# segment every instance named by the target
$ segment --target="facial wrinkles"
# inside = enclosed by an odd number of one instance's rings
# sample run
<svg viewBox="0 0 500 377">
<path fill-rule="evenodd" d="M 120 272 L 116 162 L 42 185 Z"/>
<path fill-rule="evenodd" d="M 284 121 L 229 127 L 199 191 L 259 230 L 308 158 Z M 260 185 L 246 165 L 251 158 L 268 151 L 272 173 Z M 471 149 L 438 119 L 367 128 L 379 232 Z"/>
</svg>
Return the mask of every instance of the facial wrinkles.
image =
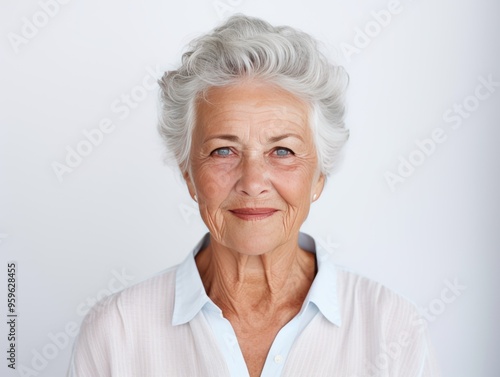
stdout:
<svg viewBox="0 0 500 377">
<path fill-rule="evenodd" d="M 319 174 L 312 132 L 308 123 L 309 112 L 306 106 L 296 98 L 285 93 L 250 85 L 233 91 L 226 88 L 208 95 L 209 103 L 205 102 L 198 107 L 197 119 L 191 152 L 192 179 L 191 191 L 197 193 L 198 201 L 203 219 L 210 230 L 211 242 L 208 248 L 198 255 L 197 262 L 208 294 L 215 301 L 235 312 L 237 306 L 255 305 L 255 310 L 262 310 L 267 306 L 268 310 L 274 310 L 274 304 L 283 305 L 285 296 L 290 303 L 290 292 L 301 291 L 293 289 L 314 277 L 313 263 L 309 254 L 299 248 L 296 237 L 300 227 L 307 216 L 311 199 Z M 272 208 L 278 211 L 266 220 L 243 220 L 234 215 L 234 208 Z M 281 157 L 274 153 L 277 147 L 288 148 L 294 152 L 292 157 Z M 222 147 L 231 149 L 231 156 L 210 155 L 214 150 Z M 296 134 L 300 138 L 290 137 L 277 140 L 286 134 Z M 224 139 L 213 138 L 224 134 Z"/>
<path fill-rule="evenodd" d="M 226 239 L 227 234 L 226 217 L 232 219 L 225 211 L 231 206 L 252 207 L 265 206 L 270 203 L 279 208 L 281 217 L 278 221 L 282 228 L 283 235 L 290 235 L 292 229 L 299 229 L 305 213 L 308 209 L 312 186 L 298 184 L 298 191 L 292 192 L 282 189 L 291 182 L 303 182 L 318 177 L 314 172 L 317 165 L 312 133 L 307 122 L 308 111 L 305 107 L 283 94 L 259 97 L 250 90 L 241 92 L 221 91 L 210 102 L 199 106 L 197 130 L 193 136 L 192 163 L 195 190 L 200 190 L 199 203 L 202 214 L 215 238 L 222 241 Z M 262 196 L 247 197 L 234 192 L 234 185 L 245 172 L 246 168 L 269 185 L 271 201 Z M 214 160 L 209 156 L 213 149 L 226 146 L 233 147 L 239 158 L 218 158 Z M 296 152 L 294 158 L 287 160 L 271 155 L 272 149 L 278 146 L 288 148 Z M 205 143 L 206 139 L 221 134 L 237 136 L 238 141 L 212 140 Z M 269 140 L 288 133 L 299 134 L 304 140 L 295 140 L 291 137 L 271 143 Z M 298 196 L 306 198 L 307 203 L 294 198 Z"/>
<path fill-rule="evenodd" d="M 244 125 L 247 122 L 240 120 L 245 117 L 239 117 L 239 123 L 233 122 L 231 126 L 225 126 L 221 131 L 226 134 L 226 128 L 230 129 L 227 134 L 238 136 L 240 141 L 236 144 L 240 144 L 238 153 L 242 153 L 242 157 L 239 163 L 239 167 L 243 169 L 245 164 L 250 165 L 250 169 L 262 170 L 262 180 L 280 180 L 280 169 L 276 169 L 276 173 L 271 169 L 266 169 L 263 165 L 267 164 L 265 153 L 268 153 L 268 140 L 275 135 L 280 135 L 284 133 L 265 127 L 248 127 Z M 292 228 L 296 227 L 297 215 L 302 209 L 303 205 L 299 202 L 299 206 L 288 206 L 287 215 L 283 219 L 283 231 L 287 234 Z M 302 170 L 311 169 L 316 163 L 316 157 L 314 149 L 309 148 L 305 148 L 301 145 L 303 152 L 301 158 L 305 164 L 296 164 L 291 168 Z M 210 171 L 206 172 L 208 177 L 205 181 L 212 181 L 215 189 L 219 183 L 224 184 L 225 180 L 232 181 L 231 175 L 236 174 L 234 169 L 229 168 L 225 171 L 216 171 L 214 179 L 214 172 Z M 214 209 L 206 210 L 206 214 L 214 228 L 223 230 L 224 219 L 220 209 Z M 310 136 L 308 133 L 305 141 L 300 144 L 311 144 Z M 276 143 L 289 145 L 288 141 L 285 139 Z M 272 113 L 272 111 L 261 111 L 266 119 L 268 113 Z M 222 230 L 217 238 L 223 239 Z M 207 135 L 211 134 L 209 125 Z M 213 117 L 211 124 L 218 117 Z M 221 164 L 222 170 L 226 167 L 225 166 Z M 304 171 L 299 174 L 304 176 Z M 243 114 L 251 114 L 249 111 Z M 235 144 L 231 141 L 230 145 Z"/>
</svg>

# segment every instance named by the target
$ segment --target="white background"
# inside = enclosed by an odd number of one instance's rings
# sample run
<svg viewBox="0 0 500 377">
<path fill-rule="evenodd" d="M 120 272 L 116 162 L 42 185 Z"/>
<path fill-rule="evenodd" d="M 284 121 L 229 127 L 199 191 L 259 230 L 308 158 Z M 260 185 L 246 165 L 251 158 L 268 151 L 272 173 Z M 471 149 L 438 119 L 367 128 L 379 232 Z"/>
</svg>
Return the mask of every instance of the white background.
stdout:
<svg viewBox="0 0 500 377">
<path fill-rule="evenodd" d="M 63 334 L 73 322 L 79 324 L 90 301 L 121 285 L 115 276 L 122 274 L 125 284 L 135 283 L 181 261 L 206 231 L 177 173 L 162 164 L 162 146 L 156 131 L 157 90 L 145 91 L 138 88 L 151 69 L 172 69 L 178 65 L 184 45 L 194 37 L 209 30 L 234 11 L 261 17 L 273 23 L 291 25 L 310 33 L 323 42 L 331 57 L 345 66 L 350 76 L 347 125 L 352 131 L 341 170 L 331 178 L 303 228 L 331 251 L 336 261 L 381 282 L 434 313 L 429 326 L 444 375 L 456 377 L 494 377 L 500 368 L 498 353 L 500 346 L 499 243 L 500 88 L 492 89 L 488 100 L 471 100 L 481 77 L 500 81 L 499 25 L 500 3 L 493 1 L 439 0 L 401 0 L 399 13 L 377 32 L 372 12 L 387 9 L 388 1 L 265 0 L 127 1 L 73 1 L 44 18 L 38 1 L 3 1 L 0 7 L 1 92 L 0 133 L 0 316 L 1 376 L 13 376 L 4 357 L 7 346 L 7 261 L 18 261 L 17 306 L 17 365 L 32 369 L 23 376 L 63 376 L 68 365 L 73 337 Z M 96 128 L 103 118 L 109 118 L 116 127 L 60 182 L 54 172 L 53 162 L 65 163 L 67 147 L 75 148 L 85 137 L 82 132 Z M 407 158 L 416 148 L 415 139 L 428 139 L 436 128 L 442 128 L 447 139 L 392 191 L 384 178 L 387 171 L 397 173 L 400 156 Z M 475 106 L 457 130 L 443 119 L 443 114 L 465 100 Z M 25 17 L 33 22 L 34 15 L 41 27 L 15 49 L 9 39 L 9 33 L 21 35 Z M 112 109 L 112 103 L 135 90 L 136 95 L 147 93 L 127 115 Z M 373 36 L 369 45 L 350 55 L 343 52 L 342 46 L 355 45 L 356 28 L 368 28 Z M 452 302 L 443 304 L 441 297 L 447 281 L 466 286 Z M 230 4 L 228 11 L 219 15 L 213 5 Z"/>
</svg>

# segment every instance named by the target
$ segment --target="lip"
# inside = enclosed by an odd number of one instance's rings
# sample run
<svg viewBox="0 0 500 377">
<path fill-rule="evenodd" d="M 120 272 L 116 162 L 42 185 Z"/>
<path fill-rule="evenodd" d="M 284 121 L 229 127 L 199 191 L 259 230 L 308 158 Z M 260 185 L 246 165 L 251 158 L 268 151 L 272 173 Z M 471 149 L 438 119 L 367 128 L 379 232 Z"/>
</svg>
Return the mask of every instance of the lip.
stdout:
<svg viewBox="0 0 500 377">
<path fill-rule="evenodd" d="M 246 220 L 261 220 L 271 216 L 279 210 L 272 208 L 238 208 L 236 209 L 229 210 L 232 214 L 241 219 Z"/>
</svg>

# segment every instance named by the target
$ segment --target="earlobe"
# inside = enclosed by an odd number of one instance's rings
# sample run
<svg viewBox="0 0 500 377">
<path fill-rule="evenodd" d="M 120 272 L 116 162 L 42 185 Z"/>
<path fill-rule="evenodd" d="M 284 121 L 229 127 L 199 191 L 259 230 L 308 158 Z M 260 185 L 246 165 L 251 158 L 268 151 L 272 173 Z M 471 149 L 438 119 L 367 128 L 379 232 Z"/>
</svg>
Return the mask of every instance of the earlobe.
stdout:
<svg viewBox="0 0 500 377">
<path fill-rule="evenodd" d="M 320 196 L 323 190 L 325 182 L 325 175 L 321 173 L 316 184 L 313 190 L 314 194 L 313 193 L 312 201 L 316 201 Z"/>
</svg>

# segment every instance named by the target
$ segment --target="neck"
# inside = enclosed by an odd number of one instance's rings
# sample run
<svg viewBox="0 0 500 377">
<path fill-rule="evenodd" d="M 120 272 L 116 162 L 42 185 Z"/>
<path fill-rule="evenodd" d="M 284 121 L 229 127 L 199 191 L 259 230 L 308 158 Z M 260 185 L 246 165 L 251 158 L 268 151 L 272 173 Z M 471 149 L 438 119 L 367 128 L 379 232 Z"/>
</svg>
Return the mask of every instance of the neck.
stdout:
<svg viewBox="0 0 500 377">
<path fill-rule="evenodd" d="M 239 318 L 253 314 L 268 314 L 275 312 L 291 305 L 295 306 L 298 312 L 312 283 L 315 273 L 315 256 L 299 247 L 296 239 L 291 242 L 286 243 L 274 250 L 261 255 L 249 255 L 225 247 L 211 238 L 210 245 L 196 256 L 197 266 L 208 296 L 221 308 L 226 318 L 235 316 Z"/>
</svg>

